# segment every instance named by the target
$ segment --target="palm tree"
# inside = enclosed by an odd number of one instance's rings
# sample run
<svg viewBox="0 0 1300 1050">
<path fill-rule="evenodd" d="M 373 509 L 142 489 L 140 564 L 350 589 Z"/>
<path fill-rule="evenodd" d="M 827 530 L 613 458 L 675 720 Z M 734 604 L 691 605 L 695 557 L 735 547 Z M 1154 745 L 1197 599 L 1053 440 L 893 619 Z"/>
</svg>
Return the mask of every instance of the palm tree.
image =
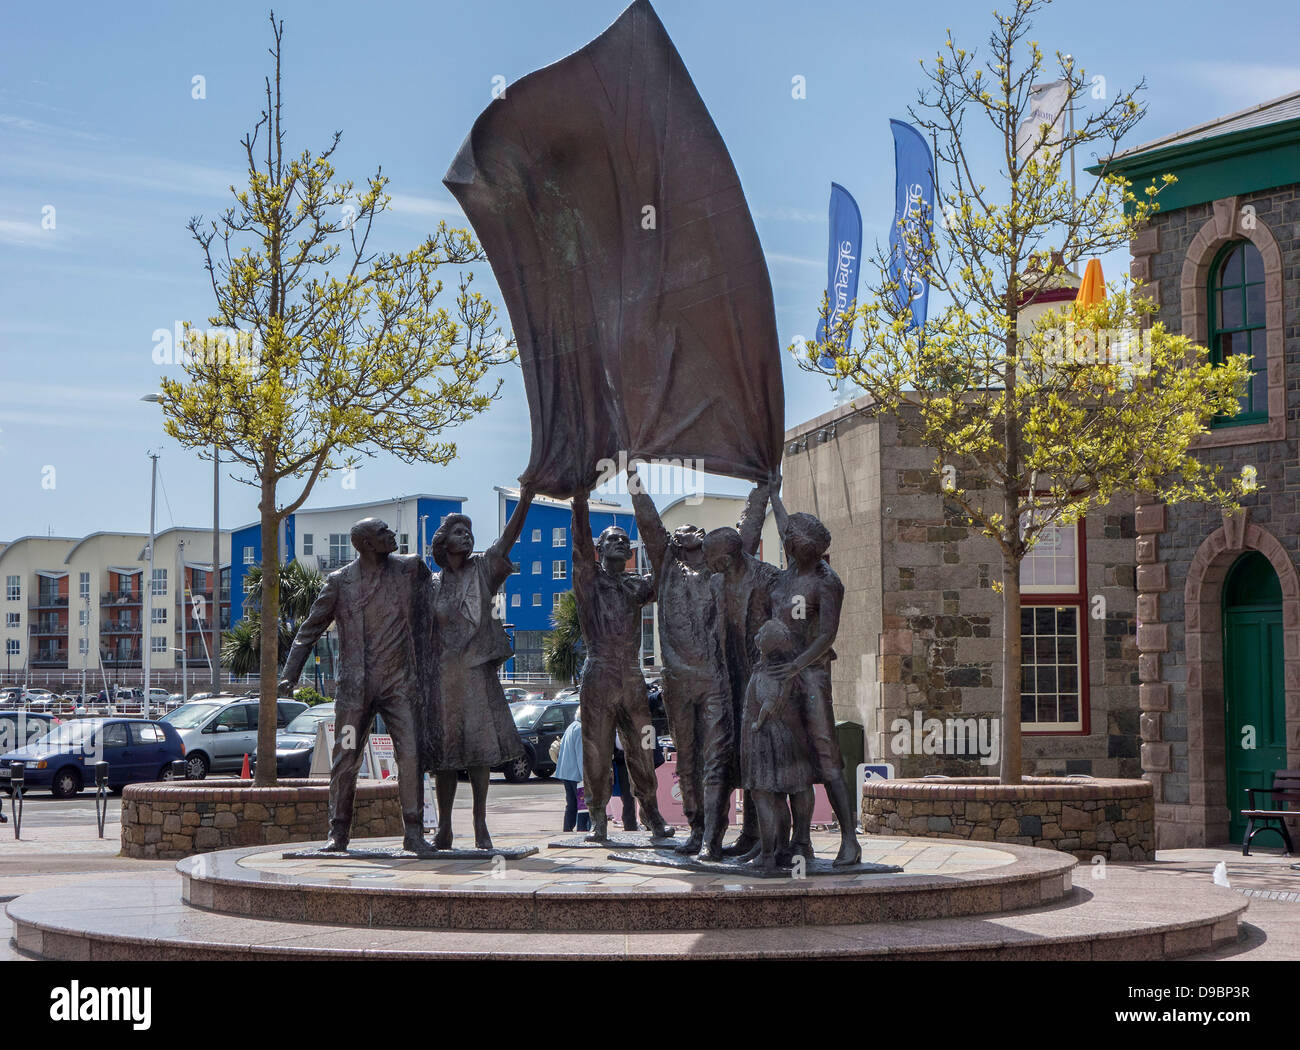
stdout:
<svg viewBox="0 0 1300 1050">
<path fill-rule="evenodd" d="M 561 595 L 554 608 L 551 619 L 553 630 L 546 634 L 543 641 L 543 658 L 545 671 L 554 679 L 567 684 L 571 684 L 578 670 L 583 641 L 574 593 L 570 591 Z"/>
<path fill-rule="evenodd" d="M 307 617 L 313 604 L 323 588 L 325 580 L 322 573 L 297 559 L 283 564 L 279 567 L 280 609 L 281 620 L 295 627 Z M 249 566 L 245 576 L 246 605 L 256 608 L 260 607 L 262 573 L 261 566 Z"/>
<path fill-rule="evenodd" d="M 221 662 L 232 674 L 238 676 L 258 673 L 260 669 L 261 628 L 259 613 L 253 612 L 244 617 L 222 635 Z M 295 630 L 281 619 L 278 634 L 277 667 L 281 665 L 292 643 Z"/>
</svg>

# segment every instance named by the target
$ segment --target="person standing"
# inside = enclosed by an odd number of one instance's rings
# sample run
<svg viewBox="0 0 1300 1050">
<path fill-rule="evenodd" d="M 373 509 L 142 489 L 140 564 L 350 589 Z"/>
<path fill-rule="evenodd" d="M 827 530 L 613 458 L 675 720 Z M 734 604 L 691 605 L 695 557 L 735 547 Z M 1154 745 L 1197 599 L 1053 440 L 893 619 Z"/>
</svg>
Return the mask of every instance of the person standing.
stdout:
<svg viewBox="0 0 1300 1050">
<path fill-rule="evenodd" d="M 351 540 L 359 557 L 327 577 L 324 587 L 296 634 L 278 687 L 282 696 L 290 694 L 314 645 L 332 622 L 336 625 L 339 645 L 339 670 L 329 799 L 330 825 L 326 850 L 345 851 L 349 842 L 357 778 L 375 714 L 382 715 L 392 737 L 398 769 L 398 787 L 404 826 L 403 848 L 420 854 L 431 851 L 423 836 L 423 805 L 415 708 L 423 701 L 416 638 L 422 636 L 430 571 L 418 556 L 396 556 L 397 542 L 394 532 L 378 518 L 366 518 L 351 527 Z"/>
<path fill-rule="evenodd" d="M 430 540 L 431 554 L 441 570 L 432 580 L 432 664 L 436 686 L 431 720 L 437 723 L 424 733 L 424 760 L 435 775 L 439 824 L 433 845 L 442 851 L 453 847 L 452 814 L 460 770 L 468 770 L 473 796 L 472 818 L 477 849 L 493 848 L 485 819 L 490 769 L 515 759 L 523 750 L 498 674 L 499 666 L 514 653 L 503 624 L 502 605 L 494 597 L 514 569 L 509 554 L 522 529 L 534 493 L 526 485 L 501 537 L 481 555 L 475 555 L 471 520 L 463 514 L 448 514 Z"/>
<path fill-rule="evenodd" d="M 583 720 L 584 782 L 593 827 L 587 839 L 600 842 L 608 840 L 606 805 L 610 801 L 615 729 L 619 730 L 627 744 L 626 759 L 632 789 L 652 838 L 670 837 L 674 831 L 664 823 L 657 806 L 657 786 L 653 760 L 655 741 L 639 659 L 642 606 L 654 597 L 650 579 L 626 571 L 632 544 L 626 532 L 616 525 L 607 528 L 593 545 L 587 494 L 580 494 L 573 499 L 573 589 L 587 657 L 579 695 Z"/>
<path fill-rule="evenodd" d="M 772 663 L 768 671 L 777 682 L 795 681 L 791 699 L 800 705 L 817 784 L 823 784 L 841 832 L 841 847 L 834 862 L 835 866 L 855 865 L 862 857 L 856 833 L 854 809 L 843 773 L 843 759 L 835 733 L 831 681 L 831 662 L 837 657 L 832 646 L 837 634 L 845 588 L 825 558 L 832 538 L 821 520 L 807 513 L 788 514 L 774 486 L 772 502 L 787 559 L 787 568 L 780 572 L 771 591 L 771 613 L 785 625 L 793 641 L 794 659 Z M 795 828 L 794 842 L 800 842 L 806 829 Z"/>
<path fill-rule="evenodd" d="M 581 820 L 578 794 L 582 787 L 583 763 L 583 753 L 581 711 L 579 710 L 561 738 L 557 760 L 555 776 L 564 783 L 566 799 L 563 831 L 570 832 L 576 830 L 585 831 L 589 829 L 589 820 Z"/>
<path fill-rule="evenodd" d="M 676 851 L 689 855 L 698 853 L 704 840 L 703 779 L 701 749 L 706 730 L 703 720 L 712 700 L 728 695 L 727 674 L 722 655 L 718 611 L 703 550 L 704 531 L 691 524 L 682 525 L 670 537 L 650 496 L 645 492 L 634 463 L 628 466 L 628 484 L 639 529 L 655 581 L 662 658 L 664 663 L 663 697 L 677 758 L 677 772 L 683 810 L 690 827 L 690 836 Z"/>
</svg>

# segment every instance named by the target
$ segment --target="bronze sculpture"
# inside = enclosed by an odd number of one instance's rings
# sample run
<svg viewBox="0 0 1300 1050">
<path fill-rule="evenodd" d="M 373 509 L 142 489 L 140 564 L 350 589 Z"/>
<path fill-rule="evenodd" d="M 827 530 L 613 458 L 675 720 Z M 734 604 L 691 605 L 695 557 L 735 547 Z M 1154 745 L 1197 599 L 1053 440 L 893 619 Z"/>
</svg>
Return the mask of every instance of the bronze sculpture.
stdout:
<svg viewBox="0 0 1300 1050">
<path fill-rule="evenodd" d="M 816 516 L 804 513 L 788 514 L 774 485 L 772 502 L 788 563 L 775 580 L 771 594 L 772 613 L 787 627 L 794 641 L 794 659 L 773 665 L 771 672 L 778 681 L 794 680 L 792 696 L 800 705 L 812 755 L 815 781 L 823 784 L 840 828 L 841 846 L 834 863 L 838 866 L 858 864 L 862 853 L 856 837 L 854 810 L 843 774 L 843 760 L 835 733 L 831 685 L 831 662 L 835 659 L 834 646 L 844 594 L 843 585 L 824 557 L 831 543 L 830 533 Z M 802 841 L 803 830 L 796 825 L 795 842 Z"/>
<path fill-rule="evenodd" d="M 757 655 L 756 637 L 760 628 L 770 617 L 770 595 L 779 569 L 756 557 L 770 485 L 759 485 L 752 491 L 740 524 L 744 531 L 724 527 L 710 532 L 705 539 L 705 557 L 714 573 L 711 582 L 721 619 L 722 647 L 728 671 L 729 688 L 725 706 L 719 706 L 707 716 L 711 740 L 705 765 L 705 843 L 700 858 L 713 861 L 724 855 L 748 856 L 759 847 L 757 812 L 753 807 L 745 806 L 741 836 L 724 850 L 722 845 L 729 795 L 740 782 L 740 720 L 747 686 Z"/>
<path fill-rule="evenodd" d="M 572 544 L 574 593 L 587 656 L 580 689 L 583 736 L 584 785 L 592 828 L 587 840 L 600 843 L 608 839 L 606 805 L 610 802 L 615 729 L 624 740 L 628 770 L 634 794 L 653 839 L 672 836 L 658 809 L 653 751 L 655 741 L 640 664 L 641 608 L 654 597 L 651 580 L 626 571 L 632 548 L 626 531 L 614 525 L 606 529 L 593 546 L 587 496 L 581 493 L 573 499 Z"/>
<path fill-rule="evenodd" d="M 752 862 L 763 871 L 771 871 L 797 853 L 812 861 L 810 829 L 813 800 L 813 775 L 806 729 L 798 704 L 790 702 L 794 684 L 793 676 L 779 680 L 773 670 L 793 658 L 793 640 L 784 625 L 775 619 L 764 624 L 755 637 L 760 656 L 747 685 L 740 740 L 741 782 L 746 794 L 746 807 L 756 810 L 760 832 L 760 851 Z M 795 832 L 794 843 L 790 843 L 792 809 Z"/>
<path fill-rule="evenodd" d="M 424 768 L 435 772 L 438 818 L 434 847 L 443 851 L 452 848 L 452 813 L 460 769 L 468 770 L 473 796 L 472 818 L 477 849 L 493 848 L 486 824 L 487 793 L 491 769 L 517 757 L 523 750 L 498 674 L 499 666 L 514 653 L 503 623 L 504 605 L 494 597 L 514 569 L 509 554 L 521 531 L 532 499 L 532 492 L 526 485 L 501 537 L 481 555 L 475 555 L 471 520 L 463 514 L 448 515 L 431 538 L 431 553 L 441 571 L 433 577 L 430 597 L 433 625 L 431 663 L 436 684 L 435 696 L 422 721 L 426 729 L 421 733 Z"/>
<path fill-rule="evenodd" d="M 709 580 L 710 573 L 704 557 L 703 530 L 690 525 L 681 526 L 669 536 L 649 495 L 645 492 L 633 464 L 628 467 L 629 486 L 638 527 L 655 580 L 663 669 L 663 698 L 677 756 L 676 767 L 683 808 L 691 833 L 678 852 L 694 855 L 704 842 L 702 747 L 709 736 L 704 722 L 707 711 L 714 710 L 730 694 L 721 649 L 721 636 L 717 607 Z"/>
<path fill-rule="evenodd" d="M 432 851 L 423 837 L 423 813 L 416 708 L 427 700 L 427 682 L 424 673 L 427 644 L 427 591 L 432 574 L 419 556 L 398 556 L 395 533 L 378 518 L 365 518 L 351 528 L 351 539 L 359 557 L 329 576 L 308 617 L 298 629 L 278 686 L 284 695 L 292 689 L 313 646 L 331 623 L 336 625 L 340 645 L 334 743 L 330 779 L 330 828 L 326 851 L 345 851 L 349 842 L 357 777 L 375 713 L 382 714 L 393 739 L 404 828 L 403 849 L 419 853 Z"/>
</svg>

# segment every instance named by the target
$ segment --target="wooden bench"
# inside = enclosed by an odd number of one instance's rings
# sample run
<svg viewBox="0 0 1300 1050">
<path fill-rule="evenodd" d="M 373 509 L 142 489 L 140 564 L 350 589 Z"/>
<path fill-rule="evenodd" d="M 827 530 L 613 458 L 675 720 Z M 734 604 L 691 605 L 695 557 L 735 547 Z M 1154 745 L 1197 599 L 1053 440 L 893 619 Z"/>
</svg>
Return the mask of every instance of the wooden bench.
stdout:
<svg viewBox="0 0 1300 1050">
<path fill-rule="evenodd" d="M 1279 770 L 1274 773 L 1272 788 L 1246 788 L 1250 806 L 1240 814 L 1248 820 L 1243 845 L 1243 856 L 1249 856 L 1249 848 L 1252 838 L 1261 831 L 1270 830 L 1281 834 L 1285 847 L 1285 855 L 1294 854 L 1294 847 L 1284 818 L 1300 819 L 1300 770 Z M 1270 795 L 1271 808 L 1261 808 L 1254 797 L 1258 794 Z M 1259 826 L 1255 826 L 1257 821 L 1264 822 Z"/>
</svg>

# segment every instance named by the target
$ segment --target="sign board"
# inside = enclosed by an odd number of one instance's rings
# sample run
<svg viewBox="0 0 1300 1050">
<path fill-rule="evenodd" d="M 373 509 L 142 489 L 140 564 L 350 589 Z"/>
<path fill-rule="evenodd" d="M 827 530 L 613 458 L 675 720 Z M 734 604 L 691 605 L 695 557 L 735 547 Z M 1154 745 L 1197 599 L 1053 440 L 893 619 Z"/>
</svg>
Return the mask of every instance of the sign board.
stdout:
<svg viewBox="0 0 1300 1050">
<path fill-rule="evenodd" d="M 395 756 L 391 735 L 372 734 L 368 738 L 358 778 L 367 779 L 395 779 L 397 775 Z M 314 747 L 309 777 L 328 776 L 331 770 L 335 735 L 333 722 L 323 721 L 318 723 L 316 743 Z"/>
<path fill-rule="evenodd" d="M 856 772 L 855 815 L 860 823 L 861 817 L 861 803 L 864 783 L 868 780 L 886 780 L 895 779 L 894 766 L 890 763 L 862 763 L 857 766 Z"/>
<path fill-rule="evenodd" d="M 669 825 L 686 826 L 688 822 L 683 810 L 679 780 L 677 773 L 676 752 L 672 752 L 667 755 L 664 763 L 656 769 L 657 787 L 657 803 L 664 821 Z M 729 802 L 728 821 L 732 826 L 736 823 L 737 801 L 737 792 L 732 792 Z"/>
</svg>

